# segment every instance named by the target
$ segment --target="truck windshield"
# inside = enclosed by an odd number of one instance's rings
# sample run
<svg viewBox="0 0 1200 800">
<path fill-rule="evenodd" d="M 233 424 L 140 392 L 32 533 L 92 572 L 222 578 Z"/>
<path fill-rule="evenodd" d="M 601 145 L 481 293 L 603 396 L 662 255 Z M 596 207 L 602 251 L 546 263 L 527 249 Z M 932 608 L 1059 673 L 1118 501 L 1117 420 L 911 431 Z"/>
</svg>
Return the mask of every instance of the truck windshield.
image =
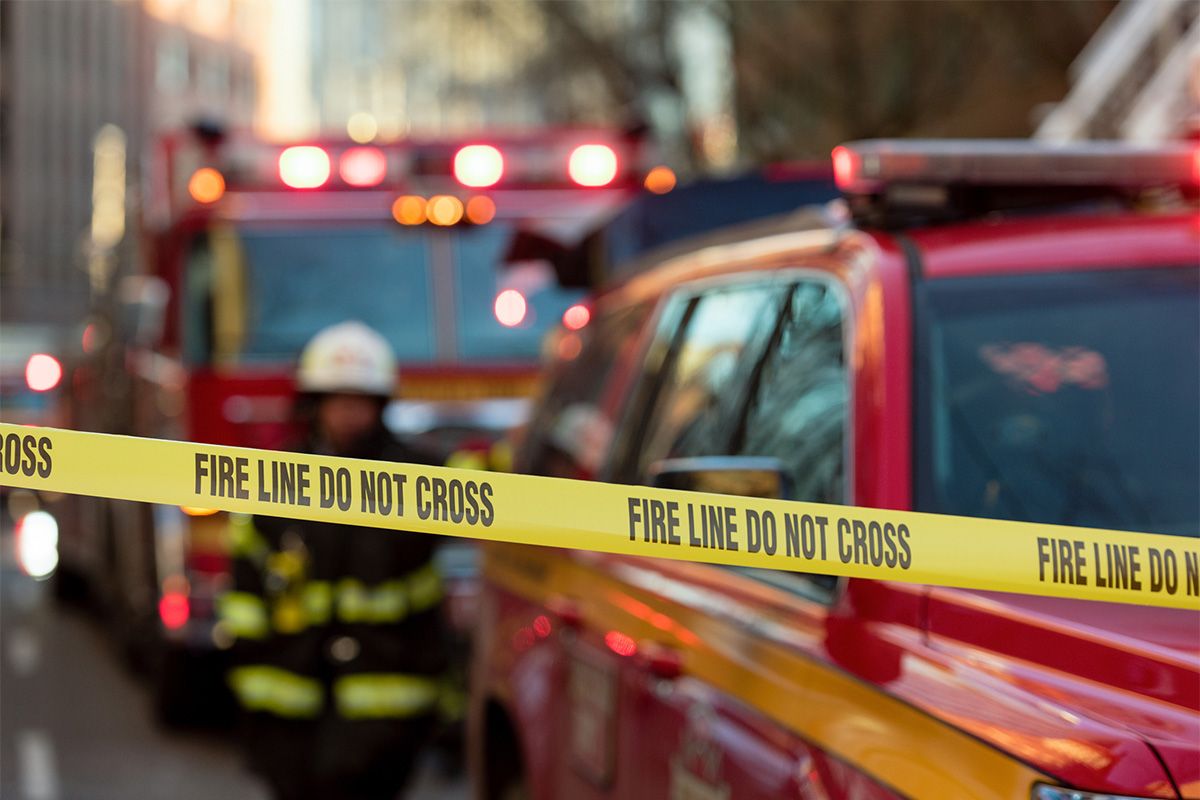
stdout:
<svg viewBox="0 0 1200 800">
<path fill-rule="evenodd" d="M 391 343 L 402 363 L 441 361 L 527 361 L 537 359 L 543 334 L 560 321 L 563 311 L 579 299 L 579 293 L 559 289 L 548 269 L 530 279 L 530 269 L 509 272 L 502 262 L 513 229 L 503 224 L 448 230 L 409 229 L 390 224 L 256 226 L 216 228 L 195 239 L 187 252 L 184 291 L 183 338 L 190 363 L 272 363 L 293 361 L 309 338 L 325 326 L 348 320 L 359 320 L 381 332 Z M 495 296 L 515 278 L 528 306 L 523 321 L 511 327 L 500 324 L 492 310 Z"/>
<path fill-rule="evenodd" d="M 924 284 L 918 310 L 916 502 L 921 511 L 1195 536 L 1200 529 L 1200 274 L 1194 269 L 1137 270 L 939 280 Z"/>
</svg>

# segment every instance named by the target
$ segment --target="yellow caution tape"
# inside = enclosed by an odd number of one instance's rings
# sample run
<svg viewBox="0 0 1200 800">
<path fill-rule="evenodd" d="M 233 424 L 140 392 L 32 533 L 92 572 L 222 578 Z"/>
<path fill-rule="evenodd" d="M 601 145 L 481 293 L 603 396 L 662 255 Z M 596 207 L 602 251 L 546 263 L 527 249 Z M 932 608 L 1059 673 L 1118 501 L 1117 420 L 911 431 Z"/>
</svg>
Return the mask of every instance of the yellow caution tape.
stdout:
<svg viewBox="0 0 1200 800">
<path fill-rule="evenodd" d="M 159 440 L 0 424 L 0 485 L 50 491 L 458 536 L 476 539 L 945 586 L 1193 609 L 1200 609 L 1200 539 L 720 495 Z"/>
</svg>

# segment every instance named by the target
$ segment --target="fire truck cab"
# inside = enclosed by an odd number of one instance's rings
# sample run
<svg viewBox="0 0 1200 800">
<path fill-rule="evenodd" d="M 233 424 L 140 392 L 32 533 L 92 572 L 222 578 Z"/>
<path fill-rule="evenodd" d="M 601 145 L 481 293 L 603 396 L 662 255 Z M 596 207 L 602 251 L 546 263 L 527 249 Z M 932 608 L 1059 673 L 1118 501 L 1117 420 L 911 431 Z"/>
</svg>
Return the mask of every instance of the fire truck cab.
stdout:
<svg viewBox="0 0 1200 800">
<path fill-rule="evenodd" d="M 739 494 L 770 492 L 799 500 L 1196 536 L 1200 529 L 1200 227 L 1195 207 L 1200 160 L 1192 146 L 1139 148 L 1100 144 L 1048 149 L 1008 142 L 859 142 L 836 149 L 832 163 L 850 218 L 827 208 L 798 213 L 751 237 L 734 234 L 634 276 L 599 296 L 586 328 L 565 336 L 516 461 L 520 472 Z M 480 798 L 1008 798 L 1012 800 L 1200 798 L 1200 613 L 499 544 L 486 546 L 470 720 L 471 757 Z M 1200 597 L 1200 575 L 1195 568 L 1176 590 Z M 962 558 L 972 558 L 967 527 Z"/>
<path fill-rule="evenodd" d="M 537 374 L 543 336 L 579 301 L 581 292 L 559 288 L 548 265 L 535 261 L 505 263 L 518 233 L 553 237 L 593 223 L 640 185 L 641 141 L 615 131 L 572 129 L 519 136 L 374 144 L 321 140 L 285 146 L 203 127 L 162 137 L 149 157 L 142 209 L 141 268 L 117 281 L 112 303 L 84 333 L 86 356 L 71 374 L 72 425 L 80 429 L 252 447 L 287 448 L 299 430 L 292 378 L 295 361 L 306 340 L 326 326 L 349 320 L 363 321 L 386 337 L 399 357 L 400 388 L 385 417 L 391 429 L 437 460 L 476 440 L 490 441 L 524 419 Z M 232 641 L 215 620 L 214 601 L 229 583 L 225 515 L 209 510 L 80 499 L 62 543 L 64 573 L 85 576 L 131 654 L 157 660 L 160 708 L 166 718 L 186 718 L 196 699 L 194 670 Z"/>
</svg>

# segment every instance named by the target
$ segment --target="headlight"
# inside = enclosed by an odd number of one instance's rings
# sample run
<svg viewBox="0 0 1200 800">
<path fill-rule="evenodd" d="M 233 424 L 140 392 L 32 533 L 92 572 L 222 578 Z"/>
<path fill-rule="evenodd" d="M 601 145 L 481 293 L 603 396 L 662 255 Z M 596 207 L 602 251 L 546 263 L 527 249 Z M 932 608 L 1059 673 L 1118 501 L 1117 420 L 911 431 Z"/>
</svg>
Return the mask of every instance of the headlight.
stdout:
<svg viewBox="0 0 1200 800">
<path fill-rule="evenodd" d="M 46 511 L 36 510 L 24 515 L 17 523 L 15 528 L 17 559 L 20 567 L 27 575 L 40 580 L 48 577 L 58 565 L 58 525 L 53 516 Z"/>
<path fill-rule="evenodd" d="M 1147 800 L 1144 798 L 1138 798 L 1132 796 L 1090 792 L 1039 784 L 1034 786 L 1032 793 L 1032 800 Z"/>
</svg>

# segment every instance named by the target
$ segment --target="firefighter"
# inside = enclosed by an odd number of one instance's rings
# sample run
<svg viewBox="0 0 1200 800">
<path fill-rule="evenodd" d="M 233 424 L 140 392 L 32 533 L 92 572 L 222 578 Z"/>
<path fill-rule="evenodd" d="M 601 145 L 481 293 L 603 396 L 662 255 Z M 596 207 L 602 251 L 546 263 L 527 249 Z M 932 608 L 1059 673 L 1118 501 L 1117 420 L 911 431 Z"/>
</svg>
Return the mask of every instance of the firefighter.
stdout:
<svg viewBox="0 0 1200 800">
<path fill-rule="evenodd" d="M 422 534 L 257 516 L 240 516 L 231 521 L 234 588 L 222 596 L 218 607 L 222 623 L 236 638 L 229 682 L 245 714 L 245 745 L 251 768 L 268 781 L 277 798 L 394 798 L 404 786 L 420 747 L 434 726 L 446 657 L 440 607 L 443 587 L 432 562 L 433 538 Z M 302 352 L 297 375 L 298 404 L 309 421 L 304 451 L 338 456 L 410 462 L 427 460 L 403 447 L 383 428 L 382 412 L 397 382 L 394 355 L 382 336 L 359 322 L 346 322 L 319 332 Z"/>
</svg>

